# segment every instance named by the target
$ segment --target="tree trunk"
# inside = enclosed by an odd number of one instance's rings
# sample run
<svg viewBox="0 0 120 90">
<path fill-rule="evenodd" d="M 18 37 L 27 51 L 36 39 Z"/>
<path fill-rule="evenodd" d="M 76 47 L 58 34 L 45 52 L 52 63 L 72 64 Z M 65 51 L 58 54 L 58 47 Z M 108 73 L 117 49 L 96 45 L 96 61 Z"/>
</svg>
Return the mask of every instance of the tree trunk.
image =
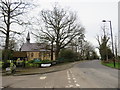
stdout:
<svg viewBox="0 0 120 90">
<path fill-rule="evenodd" d="M 10 7 L 8 7 L 8 14 L 6 26 L 7 26 L 7 30 L 5 43 L 5 48 L 4 59 L 4 63 L 6 63 L 8 58 L 8 54 L 9 44 L 9 38 L 10 26 Z"/>
<path fill-rule="evenodd" d="M 51 60 L 53 60 L 53 40 L 51 43 Z"/>
<path fill-rule="evenodd" d="M 8 56 L 9 52 L 9 48 L 8 50 L 9 44 L 9 36 L 6 36 L 6 41 L 5 46 L 4 53 L 3 57 L 4 56 L 3 58 L 4 66 L 2 67 L 7 68 L 7 64 L 6 66 L 7 62 L 8 58 L 9 60 L 9 54 Z"/>
<path fill-rule="evenodd" d="M 60 48 L 57 46 L 55 54 L 55 59 L 57 60 L 59 56 Z"/>
</svg>

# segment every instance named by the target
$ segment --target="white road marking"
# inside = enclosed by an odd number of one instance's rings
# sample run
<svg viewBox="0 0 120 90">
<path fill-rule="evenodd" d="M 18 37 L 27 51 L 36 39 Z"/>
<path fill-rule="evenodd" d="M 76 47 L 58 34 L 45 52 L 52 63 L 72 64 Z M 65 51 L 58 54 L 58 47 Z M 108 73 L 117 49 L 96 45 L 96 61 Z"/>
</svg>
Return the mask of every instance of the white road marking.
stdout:
<svg viewBox="0 0 120 90">
<path fill-rule="evenodd" d="M 39 78 L 42 79 L 42 80 L 47 78 L 45 77 L 47 76 L 44 76 Z"/>
<path fill-rule="evenodd" d="M 77 87 L 81 87 L 80 86 L 77 82 L 75 77 L 71 70 L 67 71 L 67 72 L 68 84 L 69 82 L 68 86 L 65 87 L 68 88 L 74 87 L 74 85 Z M 73 80 L 74 84 L 73 86 L 72 84 L 72 81 L 70 80 Z M 70 76 L 71 76 L 71 77 L 70 78 Z"/>
<path fill-rule="evenodd" d="M 67 71 L 67 74 L 69 74 L 69 71 Z"/>
<path fill-rule="evenodd" d="M 81 85 L 77 84 L 75 85 L 78 87 Z"/>
<path fill-rule="evenodd" d="M 45 86 L 45 88 L 53 88 L 51 86 L 47 87 L 49 86 Z"/>
<path fill-rule="evenodd" d="M 69 81 L 71 78 L 68 78 Z"/>
<path fill-rule="evenodd" d="M 78 81 L 74 80 L 75 83 Z"/>
<path fill-rule="evenodd" d="M 76 78 L 73 78 L 74 81 Z"/>
<path fill-rule="evenodd" d="M 69 85 L 69 87 L 73 87 L 73 85 Z"/>
<path fill-rule="evenodd" d="M 64 86 L 67 88 L 68 88 L 68 86 Z"/>
</svg>

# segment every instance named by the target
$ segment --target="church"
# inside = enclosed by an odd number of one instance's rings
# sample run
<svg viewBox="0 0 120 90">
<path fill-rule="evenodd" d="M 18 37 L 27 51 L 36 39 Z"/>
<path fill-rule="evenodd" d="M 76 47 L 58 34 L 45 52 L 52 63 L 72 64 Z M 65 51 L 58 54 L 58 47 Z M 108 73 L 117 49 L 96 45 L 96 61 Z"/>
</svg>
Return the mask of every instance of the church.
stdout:
<svg viewBox="0 0 120 90">
<path fill-rule="evenodd" d="M 39 59 L 42 60 L 51 60 L 51 54 L 50 45 L 48 45 L 44 43 L 30 43 L 30 36 L 29 32 L 26 38 L 26 43 L 24 43 L 20 49 L 20 52 L 17 52 L 16 51 L 16 55 L 17 53 L 19 54 L 17 55 L 14 56 L 18 56 L 18 55 L 21 57 L 18 58 L 24 57 L 24 59 L 31 60 Z M 55 60 L 55 54 L 53 51 L 53 60 Z M 21 55 L 23 55 L 20 53 L 24 53 L 24 55 L 22 56 L 19 55 Z"/>
</svg>

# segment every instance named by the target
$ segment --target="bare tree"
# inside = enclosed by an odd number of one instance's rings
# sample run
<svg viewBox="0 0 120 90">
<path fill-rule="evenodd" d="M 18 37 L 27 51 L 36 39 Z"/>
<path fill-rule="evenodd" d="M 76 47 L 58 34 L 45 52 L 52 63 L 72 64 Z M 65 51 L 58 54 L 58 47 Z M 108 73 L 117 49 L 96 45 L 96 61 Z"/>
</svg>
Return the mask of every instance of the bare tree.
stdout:
<svg viewBox="0 0 120 90">
<path fill-rule="evenodd" d="M 24 14 L 26 12 L 26 8 L 30 7 L 29 6 L 29 4 L 27 3 L 22 2 L 22 0 L 13 0 L 15 1 L 9 0 L 0 0 L 0 16 L 1 22 L 0 27 L 0 31 L 5 37 L 5 52 L 6 50 L 5 55 L 6 53 L 5 61 L 8 57 L 7 56 L 7 50 L 9 49 L 9 45 L 10 33 L 19 34 L 21 33 L 19 32 L 16 31 L 18 30 L 12 30 L 11 27 L 15 24 L 23 25 L 24 24 L 22 20 L 20 20 L 20 16 Z"/>
<path fill-rule="evenodd" d="M 78 51 L 80 54 L 80 59 L 83 59 L 84 53 L 84 46 L 86 41 L 85 40 L 85 35 L 83 34 L 82 33 L 80 37 L 78 37 Z"/>
<path fill-rule="evenodd" d="M 106 29 L 107 29 L 105 25 L 102 27 L 103 33 L 103 35 L 99 36 L 98 34 L 96 40 L 98 41 L 99 47 L 98 47 L 101 57 L 102 60 L 106 60 L 111 59 L 112 56 L 113 58 L 113 55 L 110 48 L 109 43 L 109 39 L 110 39 L 106 31 Z"/>
<path fill-rule="evenodd" d="M 55 55 L 56 59 L 58 59 L 60 50 L 69 44 L 75 37 L 79 36 L 84 33 L 84 28 L 80 25 L 81 24 L 77 22 L 77 17 L 75 13 L 68 11 L 65 10 L 61 8 L 56 5 L 56 6 L 53 7 L 53 10 L 45 10 L 41 11 L 42 20 L 44 23 L 45 27 L 44 29 L 42 28 L 40 29 L 41 33 L 45 35 L 47 37 L 48 37 L 52 44 L 54 41 L 56 46 Z"/>
</svg>

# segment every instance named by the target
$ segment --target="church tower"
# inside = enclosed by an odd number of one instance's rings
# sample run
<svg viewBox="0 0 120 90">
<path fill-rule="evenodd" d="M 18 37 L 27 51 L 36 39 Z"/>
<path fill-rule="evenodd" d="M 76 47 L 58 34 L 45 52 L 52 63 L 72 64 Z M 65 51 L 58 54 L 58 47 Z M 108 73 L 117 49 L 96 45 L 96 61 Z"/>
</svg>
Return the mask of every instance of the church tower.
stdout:
<svg viewBox="0 0 120 90">
<path fill-rule="evenodd" d="M 30 36 L 29 31 L 26 39 L 26 43 L 30 43 Z"/>
</svg>

